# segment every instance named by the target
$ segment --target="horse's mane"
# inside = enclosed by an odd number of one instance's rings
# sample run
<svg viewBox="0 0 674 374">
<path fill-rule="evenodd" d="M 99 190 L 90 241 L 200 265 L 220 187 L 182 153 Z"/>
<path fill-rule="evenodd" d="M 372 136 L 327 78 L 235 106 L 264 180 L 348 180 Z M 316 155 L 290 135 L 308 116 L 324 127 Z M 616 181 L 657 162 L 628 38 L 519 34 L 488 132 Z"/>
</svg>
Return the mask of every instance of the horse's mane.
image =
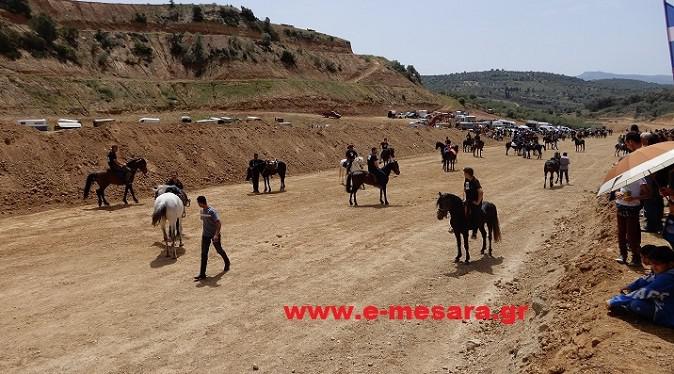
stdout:
<svg viewBox="0 0 674 374">
<path fill-rule="evenodd" d="M 436 206 L 440 207 L 440 202 L 445 199 L 449 200 L 450 204 L 451 205 L 455 207 L 461 207 L 463 204 L 463 200 L 459 197 L 453 194 L 449 193 L 442 193 L 438 198 L 437 203 L 436 201 Z"/>
</svg>

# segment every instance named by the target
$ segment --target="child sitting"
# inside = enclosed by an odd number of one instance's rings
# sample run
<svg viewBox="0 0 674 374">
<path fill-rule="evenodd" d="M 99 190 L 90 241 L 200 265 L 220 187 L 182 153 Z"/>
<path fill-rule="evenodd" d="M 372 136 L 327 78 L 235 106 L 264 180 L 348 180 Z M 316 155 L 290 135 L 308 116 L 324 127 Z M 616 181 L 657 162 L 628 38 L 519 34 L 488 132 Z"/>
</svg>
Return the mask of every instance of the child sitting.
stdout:
<svg viewBox="0 0 674 374">
<path fill-rule="evenodd" d="M 674 328 L 674 251 L 668 247 L 647 245 L 642 248 L 642 255 L 646 266 L 650 265 L 652 273 L 638 279 L 621 290 L 621 294 L 615 296 L 608 301 L 608 306 L 611 311 L 626 311 L 648 319 L 658 324 Z"/>
</svg>

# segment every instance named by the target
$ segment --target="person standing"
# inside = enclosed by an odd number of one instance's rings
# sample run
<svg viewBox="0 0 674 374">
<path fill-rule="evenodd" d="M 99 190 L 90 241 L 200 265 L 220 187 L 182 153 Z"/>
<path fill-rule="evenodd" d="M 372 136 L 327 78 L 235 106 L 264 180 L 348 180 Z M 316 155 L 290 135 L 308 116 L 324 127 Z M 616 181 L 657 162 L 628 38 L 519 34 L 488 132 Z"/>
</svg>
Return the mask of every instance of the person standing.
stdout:
<svg viewBox="0 0 674 374">
<path fill-rule="evenodd" d="M 256 153 L 254 153 L 253 159 L 249 161 L 249 166 L 248 175 L 246 179 L 247 181 L 252 179 L 253 189 L 253 193 L 259 193 L 259 187 L 260 165 L 264 165 L 265 161 L 259 159 L 259 155 Z"/>
<path fill-rule="evenodd" d="M 568 186 L 569 182 L 569 167 L 570 163 L 571 163 L 567 152 L 564 152 L 559 161 L 560 165 L 560 183 L 563 182 L 564 176 L 565 178 Z"/>
<path fill-rule="evenodd" d="M 224 260 L 224 268 L 223 272 L 229 271 L 230 267 L 230 261 L 221 244 L 221 222 L 217 211 L 208 205 L 206 198 L 204 196 L 200 196 L 196 199 L 201 210 L 200 214 L 203 226 L 201 248 L 201 254 L 200 273 L 193 279 L 197 282 L 206 278 L 206 271 L 210 246 L 212 242 L 217 252 Z"/>
<path fill-rule="evenodd" d="M 640 246 L 641 242 L 641 229 L 639 221 L 639 215 L 641 208 L 641 200 L 647 199 L 650 195 L 648 185 L 645 179 L 643 178 L 627 186 L 623 187 L 615 194 L 617 211 L 618 241 L 620 257 L 615 260 L 622 264 L 628 264 L 628 248 L 632 255 L 632 260 L 629 264 L 632 266 L 641 266 Z"/>
</svg>

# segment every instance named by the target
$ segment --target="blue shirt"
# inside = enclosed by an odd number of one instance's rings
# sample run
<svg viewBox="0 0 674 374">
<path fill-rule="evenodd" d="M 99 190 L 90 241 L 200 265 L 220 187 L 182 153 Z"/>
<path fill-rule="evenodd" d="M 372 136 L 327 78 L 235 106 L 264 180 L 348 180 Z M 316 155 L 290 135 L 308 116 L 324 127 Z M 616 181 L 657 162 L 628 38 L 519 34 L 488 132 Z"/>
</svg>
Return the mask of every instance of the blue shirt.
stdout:
<svg viewBox="0 0 674 374">
<path fill-rule="evenodd" d="M 200 215 L 203 225 L 203 231 L 202 236 L 207 237 L 212 237 L 215 235 L 217 227 L 217 222 L 220 220 L 217 211 L 211 207 L 207 207 L 209 208 L 202 209 Z"/>
</svg>

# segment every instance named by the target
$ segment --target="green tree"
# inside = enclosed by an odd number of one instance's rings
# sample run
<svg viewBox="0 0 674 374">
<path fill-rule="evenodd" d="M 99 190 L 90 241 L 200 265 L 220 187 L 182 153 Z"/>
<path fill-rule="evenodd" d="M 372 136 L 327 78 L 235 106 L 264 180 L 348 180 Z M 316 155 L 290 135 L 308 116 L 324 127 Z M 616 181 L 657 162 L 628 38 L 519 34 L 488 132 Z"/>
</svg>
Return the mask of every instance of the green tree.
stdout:
<svg viewBox="0 0 674 374">
<path fill-rule="evenodd" d="M 225 24 L 229 26 L 235 27 L 239 25 L 240 20 L 240 16 L 237 10 L 230 6 L 223 6 L 219 8 L 219 14 Z"/>
<path fill-rule="evenodd" d="M 192 10 L 193 11 L 193 15 L 192 18 L 193 22 L 203 22 L 204 19 L 202 7 L 195 5 Z"/>
<path fill-rule="evenodd" d="M 44 14 L 41 14 L 36 17 L 34 17 L 30 20 L 29 25 L 33 31 L 34 31 L 43 39 L 49 44 L 51 44 L 58 38 L 58 34 L 55 22 L 49 16 Z"/>
<path fill-rule="evenodd" d="M 170 0 L 169 3 L 169 8 L 171 9 L 175 8 L 175 4 L 174 0 Z"/>
</svg>

